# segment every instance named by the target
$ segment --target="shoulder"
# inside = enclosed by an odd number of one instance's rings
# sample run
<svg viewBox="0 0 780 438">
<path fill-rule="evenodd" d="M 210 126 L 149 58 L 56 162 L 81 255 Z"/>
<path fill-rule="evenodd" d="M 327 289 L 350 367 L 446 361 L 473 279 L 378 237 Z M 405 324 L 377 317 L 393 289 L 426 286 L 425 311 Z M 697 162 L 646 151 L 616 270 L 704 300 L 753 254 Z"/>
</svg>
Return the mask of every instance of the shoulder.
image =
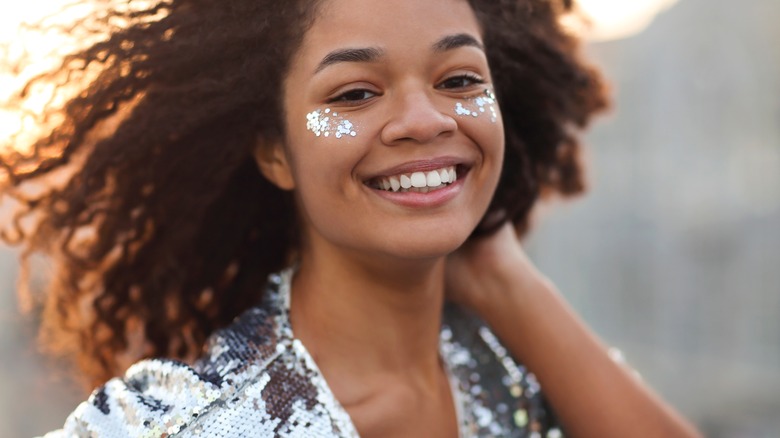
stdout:
<svg viewBox="0 0 780 438">
<path fill-rule="evenodd" d="M 221 392 L 218 386 L 204 378 L 192 368 L 182 363 L 169 360 L 152 359 L 142 361 L 130 367 L 124 377 L 111 379 L 92 393 L 87 401 L 81 403 L 68 418 L 63 429 L 46 435 L 46 438 L 80 436 L 122 437 L 127 436 L 163 436 L 176 433 L 219 397 Z"/>
<path fill-rule="evenodd" d="M 357 435 L 348 418 L 329 391 L 316 366 L 301 344 L 293 339 L 286 306 L 272 276 L 266 300 L 261 306 L 248 310 L 227 327 L 214 333 L 207 342 L 205 354 L 191 366 L 171 360 L 145 360 L 131 367 L 123 378 L 113 379 L 97 390 L 70 415 L 63 430 L 51 433 L 47 438 L 82 436 L 116 437 L 203 436 L 243 437 L 248 436 L 305 436 L 352 437 Z"/>
<path fill-rule="evenodd" d="M 67 419 L 63 429 L 46 434 L 45 438 L 83 436 L 118 437 L 165 436 L 179 432 L 220 406 L 248 381 L 260 375 L 277 354 L 278 330 L 275 320 L 278 315 L 274 308 L 258 307 L 248 310 L 227 327 L 215 332 L 206 344 L 204 355 L 191 366 L 178 361 L 165 359 L 150 359 L 141 361 L 130 367 L 123 377 L 111 379 L 93 392 L 87 400 L 79 405 Z"/>
</svg>

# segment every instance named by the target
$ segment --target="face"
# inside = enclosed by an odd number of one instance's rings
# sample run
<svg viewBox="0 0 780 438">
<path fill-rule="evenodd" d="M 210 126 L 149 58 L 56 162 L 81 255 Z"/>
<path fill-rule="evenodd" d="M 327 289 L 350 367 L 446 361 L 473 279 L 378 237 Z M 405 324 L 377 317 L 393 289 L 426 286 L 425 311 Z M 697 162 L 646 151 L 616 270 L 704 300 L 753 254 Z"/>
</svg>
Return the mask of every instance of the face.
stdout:
<svg viewBox="0 0 780 438">
<path fill-rule="evenodd" d="M 294 190 L 308 242 L 373 255 L 410 259 L 434 258 L 448 254 L 463 243 L 482 218 L 495 190 L 502 163 L 504 142 L 502 120 L 492 93 L 491 78 L 476 17 L 465 0 L 326 0 L 293 60 L 283 87 L 287 135 L 283 147 L 288 174 L 283 185 Z"/>
</svg>

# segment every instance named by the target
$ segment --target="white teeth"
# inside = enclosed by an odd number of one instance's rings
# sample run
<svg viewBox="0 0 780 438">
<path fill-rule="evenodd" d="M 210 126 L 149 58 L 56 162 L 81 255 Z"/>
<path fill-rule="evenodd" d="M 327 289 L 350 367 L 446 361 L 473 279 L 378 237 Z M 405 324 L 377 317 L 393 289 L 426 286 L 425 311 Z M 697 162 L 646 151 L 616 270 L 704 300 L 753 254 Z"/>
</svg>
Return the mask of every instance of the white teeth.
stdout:
<svg viewBox="0 0 780 438">
<path fill-rule="evenodd" d="M 414 172 L 411 176 L 411 183 L 413 187 L 422 188 L 420 187 L 425 187 L 427 184 L 427 180 L 425 174 L 422 172 Z"/>
<path fill-rule="evenodd" d="M 426 182 L 428 187 L 437 187 L 441 185 L 442 183 L 441 178 L 438 172 L 436 171 L 431 171 L 427 173 L 426 178 Z"/>
<path fill-rule="evenodd" d="M 379 178 L 374 187 L 377 189 L 396 192 L 400 191 L 405 192 L 410 191 L 423 193 L 427 193 L 447 184 L 451 184 L 457 181 L 457 174 L 454 166 L 425 172 L 415 172 L 411 174 L 403 174 L 390 177 Z"/>
<path fill-rule="evenodd" d="M 389 180 L 393 191 L 396 192 L 400 189 L 401 186 L 399 181 L 398 178 L 394 177 L 390 177 Z"/>
</svg>

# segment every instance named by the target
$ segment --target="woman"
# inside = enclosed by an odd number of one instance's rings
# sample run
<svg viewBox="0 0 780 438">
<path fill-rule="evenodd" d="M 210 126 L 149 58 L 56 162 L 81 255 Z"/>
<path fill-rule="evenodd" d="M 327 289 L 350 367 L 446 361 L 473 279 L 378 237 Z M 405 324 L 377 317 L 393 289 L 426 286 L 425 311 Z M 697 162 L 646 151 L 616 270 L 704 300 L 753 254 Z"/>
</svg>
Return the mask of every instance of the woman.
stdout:
<svg viewBox="0 0 780 438">
<path fill-rule="evenodd" d="M 170 357 L 142 361 L 96 390 L 53 436 L 562 436 L 696 436 L 696 432 L 615 361 L 525 257 L 512 226 L 526 227 L 528 211 L 540 193 L 580 191 L 576 140 L 568 133 L 605 104 L 597 75 L 577 60 L 574 41 L 559 30 L 556 20 L 565 7 L 548 1 L 410 0 L 237 1 L 173 0 L 147 10 L 123 13 L 133 23 L 68 60 L 63 70 L 102 62 L 100 77 L 68 104 L 64 120 L 52 136 L 38 141 L 38 151 L 62 151 L 32 169 L 6 162 L 12 186 L 44 176 L 85 154 L 69 184 L 28 203 L 29 211 L 42 214 L 42 221 L 26 242 L 30 249 L 51 252 L 60 267 L 45 307 L 45 333 L 78 354 L 83 371 L 100 383 L 140 357 Z"/>
</svg>

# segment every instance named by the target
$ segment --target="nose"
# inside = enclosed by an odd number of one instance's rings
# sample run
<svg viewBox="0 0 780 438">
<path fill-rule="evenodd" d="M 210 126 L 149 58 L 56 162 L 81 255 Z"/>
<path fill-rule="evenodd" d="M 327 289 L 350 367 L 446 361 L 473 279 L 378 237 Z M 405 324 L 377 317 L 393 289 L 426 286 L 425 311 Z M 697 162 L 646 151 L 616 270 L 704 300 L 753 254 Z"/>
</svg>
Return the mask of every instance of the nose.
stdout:
<svg viewBox="0 0 780 438">
<path fill-rule="evenodd" d="M 429 94 L 423 90 L 408 92 L 398 95 L 392 105 L 390 118 L 381 132 L 381 140 L 388 145 L 394 145 L 405 141 L 409 141 L 422 144 L 429 142 L 442 135 L 452 134 L 457 128 L 457 122 L 453 117 L 443 112 L 437 107 Z"/>
</svg>

